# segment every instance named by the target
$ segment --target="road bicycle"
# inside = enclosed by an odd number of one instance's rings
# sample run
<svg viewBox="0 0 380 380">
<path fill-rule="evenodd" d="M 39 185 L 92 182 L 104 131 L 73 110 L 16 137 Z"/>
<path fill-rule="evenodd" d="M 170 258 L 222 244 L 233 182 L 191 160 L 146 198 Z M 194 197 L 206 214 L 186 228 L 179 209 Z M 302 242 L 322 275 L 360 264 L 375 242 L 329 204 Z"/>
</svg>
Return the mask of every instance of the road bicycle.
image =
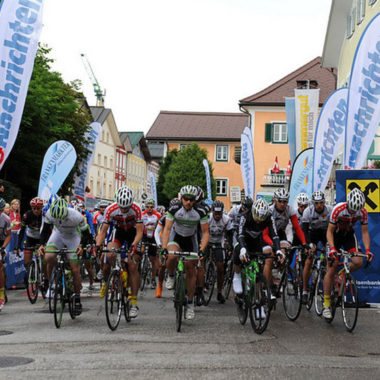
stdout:
<svg viewBox="0 0 380 380">
<path fill-rule="evenodd" d="M 227 300 L 229 297 L 232 285 L 234 273 L 233 268 L 233 255 L 231 252 L 230 254 L 226 265 L 224 278 L 223 285 L 225 299 Z"/>
<path fill-rule="evenodd" d="M 269 322 L 270 314 L 270 291 L 268 283 L 263 273 L 264 264 L 266 259 L 272 259 L 271 255 L 260 253 L 250 253 L 251 260 L 247 263 L 243 263 L 241 273 L 243 294 L 239 295 L 236 295 L 235 299 L 239 321 L 243 325 L 245 324 L 249 314 L 251 325 L 254 331 L 258 334 L 262 334 L 265 330 Z"/>
<path fill-rule="evenodd" d="M 131 322 L 130 312 L 131 299 L 127 285 L 127 280 L 123 279 L 123 273 L 127 273 L 127 268 L 123 269 L 121 262 L 121 254 L 126 252 L 126 249 L 122 248 L 119 249 L 103 249 L 102 252 L 107 253 L 112 253 L 116 255 L 116 258 L 113 265 L 112 264 L 111 272 L 106 285 L 105 306 L 107 324 L 112 331 L 116 330 L 120 321 L 123 310 L 126 322 Z"/>
<path fill-rule="evenodd" d="M 336 255 L 342 257 L 343 261 L 338 265 L 344 267 L 335 275 L 333 287 L 331 294 L 331 306 L 332 318 L 325 320 L 329 323 L 333 322 L 337 307 L 341 307 L 342 311 L 343 322 L 347 331 L 352 332 L 357 324 L 359 306 L 358 295 L 356 280 L 350 271 L 350 260 L 354 257 L 360 257 L 364 258 L 368 257 L 364 254 L 353 252 L 348 252 L 342 249 L 340 249 Z"/>
<path fill-rule="evenodd" d="M 271 308 L 275 308 L 276 304 L 276 299 L 282 296 L 282 300 L 285 314 L 289 320 L 294 321 L 299 317 L 301 311 L 302 303 L 303 275 L 302 256 L 303 246 L 291 246 L 282 248 L 285 252 L 285 260 L 283 264 L 277 264 L 282 270 L 280 269 L 281 276 L 278 284 L 273 286 L 272 294 L 275 298 L 271 303 Z M 294 267 L 292 267 L 293 257 L 296 252 L 296 257 Z"/>
<path fill-rule="evenodd" d="M 180 332 L 181 329 L 182 319 L 184 309 L 187 305 L 187 295 L 186 280 L 185 265 L 185 261 L 189 259 L 199 259 L 198 253 L 192 252 L 169 251 L 168 254 L 175 255 L 179 257 L 175 276 L 174 297 L 174 304 L 176 316 L 176 331 Z"/>
<path fill-rule="evenodd" d="M 141 258 L 140 265 L 140 290 L 143 291 L 146 285 L 151 284 L 154 277 L 152 277 L 152 266 L 149 255 L 149 249 L 150 247 L 154 247 L 154 249 L 157 249 L 157 245 L 154 243 L 149 242 L 145 242 L 143 243 L 144 247 L 144 251 Z"/>
<path fill-rule="evenodd" d="M 33 251 L 32 261 L 28 265 L 26 274 L 27 278 L 27 293 L 29 301 L 33 304 L 35 303 L 38 297 L 39 291 L 44 299 L 47 291 L 46 285 L 47 281 L 45 278 L 45 275 L 43 269 L 42 257 L 38 254 L 37 250 L 39 246 L 35 247 L 25 248 L 23 249 L 26 250 Z"/>
<path fill-rule="evenodd" d="M 66 248 L 61 248 L 63 249 L 46 250 L 46 253 L 57 253 L 57 264 L 55 269 L 54 284 L 54 295 L 53 310 L 55 326 L 59 329 L 62 322 L 65 305 L 68 304 L 69 313 L 71 318 L 75 319 L 76 316 L 74 308 L 74 290 L 73 279 L 69 261 L 67 257 L 68 254 L 76 252 L 76 250 L 69 250 Z"/>
</svg>

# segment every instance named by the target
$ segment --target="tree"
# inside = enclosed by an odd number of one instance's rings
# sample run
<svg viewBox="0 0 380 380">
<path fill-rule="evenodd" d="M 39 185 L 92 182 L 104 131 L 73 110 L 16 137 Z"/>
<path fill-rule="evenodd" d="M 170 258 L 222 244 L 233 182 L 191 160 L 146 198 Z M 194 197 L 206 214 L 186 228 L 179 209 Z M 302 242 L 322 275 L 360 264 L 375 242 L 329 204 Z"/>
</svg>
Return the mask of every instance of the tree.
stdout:
<svg viewBox="0 0 380 380">
<path fill-rule="evenodd" d="M 174 157 L 166 174 L 163 189 L 164 194 L 170 199 L 176 196 L 182 186 L 190 184 L 191 185 L 198 185 L 206 192 L 206 176 L 205 169 L 203 165 L 203 160 L 207 158 L 207 152 L 205 149 L 201 149 L 198 144 L 192 142 L 192 144 L 180 150 L 176 156 Z M 213 170 L 211 162 L 209 161 L 212 193 L 212 198 L 215 199 L 216 189 L 216 182 L 213 176 Z"/>
<path fill-rule="evenodd" d="M 169 206 L 170 199 L 166 195 L 163 191 L 165 179 L 165 175 L 166 175 L 173 160 L 177 155 L 179 150 L 175 149 L 169 152 L 160 164 L 158 175 L 157 184 L 157 190 L 158 204 L 167 207 Z"/>
<path fill-rule="evenodd" d="M 59 193 L 65 194 L 69 193 L 69 189 L 73 182 L 75 172 L 79 174 L 78 165 L 89 153 L 85 148 L 86 140 L 83 136 L 88 129 L 91 117 L 83 96 L 79 91 L 80 82 L 76 81 L 68 84 L 63 81 L 60 73 L 51 70 L 52 59 L 48 58 L 49 48 L 40 46 L 37 53 L 18 135 L 13 149 L 3 167 L 0 177 L 16 184 L 22 188 L 22 204 L 26 205 L 32 197 L 37 195 L 40 172 L 45 152 L 52 143 L 58 140 L 68 140 L 75 148 L 78 159 L 73 169 L 62 186 Z"/>
</svg>

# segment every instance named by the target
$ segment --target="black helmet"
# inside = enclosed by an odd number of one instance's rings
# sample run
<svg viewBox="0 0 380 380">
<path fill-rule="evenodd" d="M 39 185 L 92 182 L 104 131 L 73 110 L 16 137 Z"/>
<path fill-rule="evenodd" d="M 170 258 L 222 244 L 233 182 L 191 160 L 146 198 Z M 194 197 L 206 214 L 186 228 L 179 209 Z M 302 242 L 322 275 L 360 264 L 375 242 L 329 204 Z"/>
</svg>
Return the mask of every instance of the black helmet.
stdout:
<svg viewBox="0 0 380 380">
<path fill-rule="evenodd" d="M 197 185 L 196 186 L 197 192 L 196 199 L 195 197 L 196 202 L 201 202 L 204 198 L 204 193 L 201 187 Z"/>
<path fill-rule="evenodd" d="M 252 207 L 253 201 L 251 197 L 249 196 L 245 196 L 241 202 L 241 205 L 246 209 L 250 209 Z"/>
<path fill-rule="evenodd" d="M 170 207 L 171 207 L 177 204 L 180 204 L 181 202 L 182 201 L 178 198 L 174 198 L 170 201 L 169 206 Z"/>
<path fill-rule="evenodd" d="M 212 208 L 213 212 L 220 213 L 222 213 L 224 209 L 224 205 L 222 201 L 218 200 L 215 200 L 212 205 Z"/>
<path fill-rule="evenodd" d="M 4 210 L 6 203 L 4 199 L 2 198 L 0 198 L 0 211 Z"/>
</svg>

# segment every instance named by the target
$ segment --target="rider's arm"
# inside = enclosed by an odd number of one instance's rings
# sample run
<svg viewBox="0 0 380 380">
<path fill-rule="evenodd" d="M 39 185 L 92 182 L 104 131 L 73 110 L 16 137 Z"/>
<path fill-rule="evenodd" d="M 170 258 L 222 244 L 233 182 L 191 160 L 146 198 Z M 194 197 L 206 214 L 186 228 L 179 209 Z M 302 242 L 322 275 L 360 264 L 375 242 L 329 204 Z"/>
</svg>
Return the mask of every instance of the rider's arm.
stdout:
<svg viewBox="0 0 380 380">
<path fill-rule="evenodd" d="M 310 244 L 311 242 L 310 236 L 310 232 L 309 230 L 310 226 L 309 222 L 303 222 L 302 227 L 307 244 Z"/>
<path fill-rule="evenodd" d="M 237 239 L 241 247 L 245 247 L 246 246 L 245 241 L 245 234 L 244 236 L 245 228 L 246 218 L 244 215 L 240 218 L 240 222 L 238 228 L 238 234 Z"/>
<path fill-rule="evenodd" d="M 43 228 L 40 235 L 40 244 L 45 246 L 50 236 L 53 226 L 52 224 L 49 224 L 45 221 L 44 225 L 43 223 Z"/>
<path fill-rule="evenodd" d="M 173 219 L 168 219 L 168 217 L 167 215 L 166 220 L 164 231 L 162 235 L 162 248 L 166 248 L 167 249 L 168 242 L 169 240 L 170 234 L 174 221 Z M 166 214 L 168 215 L 170 214 Z"/>
<path fill-rule="evenodd" d="M 8 245 L 11 239 L 11 230 L 10 228 L 7 232 L 7 234 L 2 246 L 2 248 L 4 248 L 5 249 Z"/>
<path fill-rule="evenodd" d="M 133 243 L 132 241 L 132 246 L 135 247 L 137 247 L 137 245 L 141 240 L 143 236 L 143 224 L 141 223 L 136 223 L 136 233 Z"/>
<path fill-rule="evenodd" d="M 306 242 L 304 234 L 298 220 L 297 215 L 292 215 L 290 218 L 291 221 L 297 236 L 303 245 L 307 243 Z"/>
<path fill-rule="evenodd" d="M 103 243 L 107 235 L 108 227 L 109 229 L 109 224 L 105 222 L 102 226 L 100 231 L 99 231 L 97 236 L 96 239 L 96 245 L 99 246 Z"/>
<path fill-rule="evenodd" d="M 200 250 L 204 251 L 206 248 L 208 244 L 210 235 L 209 232 L 209 225 L 206 221 L 205 223 L 201 223 L 201 227 L 202 237 L 200 245 Z"/>
<path fill-rule="evenodd" d="M 327 236 L 326 234 L 328 245 L 329 243 L 330 251 L 333 247 L 334 249 L 334 237 L 333 235 L 336 228 L 336 225 L 332 223 L 329 223 L 327 231 Z"/>
<path fill-rule="evenodd" d="M 159 222 L 155 230 L 154 236 L 156 243 L 157 246 L 161 246 L 161 241 L 160 234 L 162 230 L 162 226 Z"/>
<path fill-rule="evenodd" d="M 27 224 L 27 214 L 25 213 L 22 218 L 21 223 L 21 227 L 20 231 L 18 235 L 18 241 L 17 248 L 20 249 L 24 236 Z"/>
<path fill-rule="evenodd" d="M 364 246 L 366 251 L 369 250 L 370 250 L 370 237 L 368 229 L 368 224 L 362 224 L 361 228 L 362 232 L 362 238 Z"/>
<path fill-rule="evenodd" d="M 276 225 L 273 216 L 270 216 L 267 220 L 268 226 L 267 230 L 268 230 L 270 237 L 271 238 L 273 242 L 273 246 L 275 250 L 276 251 L 280 250 L 280 240 L 277 231 Z"/>
<path fill-rule="evenodd" d="M 81 231 L 82 232 L 81 241 L 81 245 L 84 246 L 88 244 L 92 243 L 93 239 L 93 237 L 91 233 L 89 228 L 87 228 Z"/>
</svg>

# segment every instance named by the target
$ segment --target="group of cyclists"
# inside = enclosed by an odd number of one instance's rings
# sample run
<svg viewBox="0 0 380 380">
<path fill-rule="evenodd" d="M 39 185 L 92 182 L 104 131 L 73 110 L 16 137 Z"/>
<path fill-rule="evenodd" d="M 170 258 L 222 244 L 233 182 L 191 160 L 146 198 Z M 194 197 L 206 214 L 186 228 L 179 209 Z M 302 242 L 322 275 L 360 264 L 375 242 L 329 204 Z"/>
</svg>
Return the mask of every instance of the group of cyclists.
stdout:
<svg viewBox="0 0 380 380">
<path fill-rule="evenodd" d="M 205 288 L 205 262 L 212 256 L 216 266 L 217 300 L 220 304 L 225 303 L 223 288 L 227 260 L 232 260 L 234 273 L 232 283 L 237 302 L 242 293 L 242 264 L 248 261 L 257 253 L 263 253 L 269 256 L 264 265 L 263 273 L 268 283 L 273 285 L 272 273 L 274 262 L 282 263 L 285 259 L 286 247 L 301 246 L 305 257 L 303 275 L 302 302 L 307 302 L 312 261 L 318 245 L 322 245 L 328 253 L 329 264 L 323 283 L 324 298 L 323 316 L 327 321 L 332 319 L 330 295 L 338 263 L 338 250 L 342 248 L 349 252 L 358 252 L 360 248 L 353 227 L 358 221 L 361 225 L 363 242 L 368 263 L 372 261 L 373 255 L 370 250 L 370 239 L 368 231 L 368 216 L 365 207 L 365 196 L 357 187 L 347 194 L 347 201 L 331 206 L 326 204 L 325 194 L 321 191 L 314 192 L 309 200 L 307 194 L 301 193 L 296 197 L 297 209 L 289 204 L 289 192 L 283 188 L 276 189 L 271 204 L 261 197 L 254 202 L 249 196 L 244 197 L 240 205 L 233 206 L 228 214 L 220 200 L 215 200 L 211 206 L 205 203 L 202 189 L 198 186 L 186 185 L 180 189 L 178 197 L 171 200 L 167 212 L 162 208 L 158 209 L 153 199 L 145 199 L 144 210 L 135 202 L 132 190 L 126 185 L 116 191 L 113 204 L 100 200 L 96 211 L 92 214 L 85 209 L 83 202 L 74 197 L 69 203 L 65 198 L 52 195 L 47 203 L 37 196 L 30 201 L 31 209 L 22 216 L 21 229 L 15 254 L 19 254 L 24 242 L 24 264 L 26 268 L 31 264 L 34 246 L 43 258 L 47 295 L 51 290 L 48 283 L 57 262 L 56 251 L 65 248 L 70 252 L 68 256 L 74 284 L 74 309 L 76 316 L 82 313 L 80 259 L 84 260 L 89 279 L 88 290 L 93 290 L 96 277 L 101 278 L 100 298 L 106 295 L 106 283 L 116 259 L 115 249 L 125 248 L 121 258 L 123 268 L 122 279 L 130 288 L 131 307 L 129 312 L 132 319 L 139 315 L 138 296 L 140 285 L 140 262 L 142 253 L 146 248 L 151 264 L 151 288 L 155 290 L 155 298 L 161 298 L 166 275 L 166 288 L 171 291 L 175 286 L 175 273 L 179 258 L 174 252 L 191 252 L 197 254 L 197 258 L 185 261 L 187 300 L 184 318 L 192 321 L 195 317 L 195 304 L 202 305 Z M 0 197 L 0 249 L 3 256 L 10 239 L 10 218 L 4 213 L 5 201 Z M 2 261 L 0 264 L 0 311 L 5 303 L 5 281 Z M 350 270 L 355 271 L 362 266 L 362 257 L 352 257 Z M 94 271 L 93 262 L 97 256 L 100 264 L 99 274 Z"/>
</svg>

